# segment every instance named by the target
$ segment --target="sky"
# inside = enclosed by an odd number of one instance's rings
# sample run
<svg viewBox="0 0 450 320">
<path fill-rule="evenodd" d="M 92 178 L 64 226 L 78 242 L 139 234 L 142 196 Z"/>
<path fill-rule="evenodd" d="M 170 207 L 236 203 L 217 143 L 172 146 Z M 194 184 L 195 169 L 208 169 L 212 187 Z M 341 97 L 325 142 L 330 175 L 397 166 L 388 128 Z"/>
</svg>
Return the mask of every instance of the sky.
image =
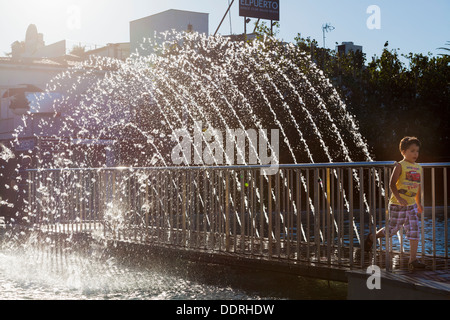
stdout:
<svg viewBox="0 0 450 320">
<path fill-rule="evenodd" d="M 444 52 L 438 47 L 444 47 L 450 39 L 450 0 L 431 0 L 427 1 L 409 0 L 280 0 L 280 28 L 278 37 L 290 43 L 299 34 L 305 38 L 316 39 L 320 46 L 324 46 L 322 26 L 327 23 L 333 26 L 334 30 L 327 33 L 325 47 L 335 49 L 336 43 L 351 41 L 363 47 L 368 59 L 375 55 L 380 56 L 385 42 L 389 40 L 389 49 L 398 49 L 399 54 L 418 53 L 437 55 Z M 0 0 L 0 57 L 11 51 L 11 44 L 17 40 L 23 42 L 28 25 L 35 24 L 39 33 L 43 33 L 45 43 L 49 44 L 66 39 L 69 47 L 79 43 L 88 47 L 102 46 L 108 43 L 129 42 L 129 22 L 141 18 L 170 9 L 176 9 L 209 13 L 209 32 L 214 34 L 231 0 L 44 0 Z M 228 15 L 218 33 L 225 35 L 244 33 L 244 18 L 239 16 L 239 0 L 235 0 L 231 10 L 231 27 Z M 255 19 L 253 19 L 246 29 L 253 30 Z M 373 11 L 374 5 L 377 11 Z"/>
</svg>

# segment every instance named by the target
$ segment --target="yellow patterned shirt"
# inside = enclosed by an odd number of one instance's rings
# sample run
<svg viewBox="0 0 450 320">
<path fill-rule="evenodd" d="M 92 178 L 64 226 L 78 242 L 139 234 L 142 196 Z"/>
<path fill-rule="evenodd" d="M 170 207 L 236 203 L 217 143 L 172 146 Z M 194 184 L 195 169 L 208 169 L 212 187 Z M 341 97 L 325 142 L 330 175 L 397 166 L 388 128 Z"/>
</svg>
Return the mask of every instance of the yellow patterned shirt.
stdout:
<svg viewBox="0 0 450 320">
<path fill-rule="evenodd" d="M 415 197 L 418 192 L 421 183 L 422 171 L 422 167 L 418 164 L 413 164 L 404 160 L 403 160 L 398 163 L 402 166 L 402 171 L 400 176 L 396 184 L 400 196 L 408 202 L 408 206 L 416 204 Z M 392 194 L 390 201 L 391 204 L 395 204 L 400 205 L 395 196 Z"/>
</svg>

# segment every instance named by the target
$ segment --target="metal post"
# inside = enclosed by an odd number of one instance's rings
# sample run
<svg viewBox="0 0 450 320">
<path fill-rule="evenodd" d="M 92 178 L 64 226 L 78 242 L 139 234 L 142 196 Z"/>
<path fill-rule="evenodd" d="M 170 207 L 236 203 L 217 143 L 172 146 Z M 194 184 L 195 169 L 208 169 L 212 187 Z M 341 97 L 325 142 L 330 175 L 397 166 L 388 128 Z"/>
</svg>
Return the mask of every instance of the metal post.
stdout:
<svg viewBox="0 0 450 320">
<path fill-rule="evenodd" d="M 435 185 L 436 181 L 435 176 L 435 169 L 434 166 L 431 170 L 431 177 L 432 179 L 431 184 L 432 192 L 431 190 L 432 196 L 432 232 L 433 256 L 433 269 L 435 268 L 436 248 L 436 223 L 435 225 L 436 219 L 436 203 L 435 198 L 436 190 Z"/>
<path fill-rule="evenodd" d="M 425 210 L 421 215 L 421 254 L 422 262 L 424 262 L 425 258 L 425 239 L 424 226 L 425 226 L 424 222 Z M 424 194 L 425 182 L 424 184 L 425 178 L 425 172 L 424 168 L 422 168 L 421 181 L 421 203 L 424 209 L 425 207 L 425 201 Z"/>
<path fill-rule="evenodd" d="M 310 173 L 309 169 L 306 169 L 306 216 L 307 222 L 306 220 L 307 228 L 306 251 L 308 261 L 311 261 L 310 250 L 310 200 Z"/>
<path fill-rule="evenodd" d="M 235 0 L 232 0 L 231 4 L 229 5 L 227 10 L 222 19 L 219 25 L 214 34 L 215 37 L 222 24 L 227 15 L 233 4 Z"/>
<path fill-rule="evenodd" d="M 302 228 L 301 219 L 301 187 L 300 178 L 301 172 L 297 168 L 296 173 L 296 180 L 295 178 L 296 184 L 295 182 L 296 190 L 296 197 L 297 217 L 296 225 L 297 245 L 297 253 L 296 251 L 297 256 L 297 260 L 300 260 L 300 256 L 301 254 L 300 250 L 301 240 L 301 232 Z"/>
<path fill-rule="evenodd" d="M 353 212 L 354 208 L 353 201 L 353 169 L 349 168 L 348 171 L 348 183 L 349 205 L 349 218 L 348 216 L 349 224 L 349 263 L 351 270 L 353 267 Z"/>
<path fill-rule="evenodd" d="M 320 263 L 320 220 L 319 199 L 320 188 L 319 181 L 319 169 L 314 169 L 314 224 L 314 237 L 316 248 L 316 258 L 318 263 Z"/>
<path fill-rule="evenodd" d="M 269 175 L 268 178 L 268 221 L 268 252 L 269 258 L 272 258 L 272 231 L 273 233 L 272 226 L 272 175 Z"/>
<path fill-rule="evenodd" d="M 327 241 L 325 242 L 327 246 L 327 261 L 329 266 L 331 263 L 331 245 L 332 247 L 331 235 L 331 185 L 330 168 L 326 168 L 326 199 L 327 203 L 326 206 L 326 210 L 323 210 L 326 212 L 327 234 Z"/>
<path fill-rule="evenodd" d="M 361 268 L 365 267 L 364 266 L 364 249 L 365 251 L 364 244 L 364 226 L 365 228 L 364 217 L 365 212 L 364 203 L 364 169 L 361 167 L 359 170 L 360 186 L 359 199 L 360 221 L 360 237 L 361 259 Z"/>
<path fill-rule="evenodd" d="M 276 210 L 275 215 L 276 219 L 275 221 L 275 225 L 276 251 L 276 255 L 279 257 L 281 253 L 281 230 L 280 226 L 281 220 L 281 209 L 280 188 L 280 172 L 279 170 L 275 176 L 275 184 L 276 192 L 275 190 L 276 200 Z"/>
<path fill-rule="evenodd" d="M 260 177 L 259 182 L 260 205 L 260 253 L 261 256 L 263 252 L 264 236 L 264 194 L 263 179 L 263 175 L 261 170 L 259 176 Z"/>
<path fill-rule="evenodd" d="M 447 194 L 448 196 L 447 189 L 447 168 L 443 168 L 443 179 L 444 207 L 444 225 L 447 226 L 448 216 L 448 209 L 447 207 L 448 203 L 448 199 Z M 445 258 L 448 258 L 448 228 L 444 228 L 444 246 L 445 246 L 444 250 Z"/>
<path fill-rule="evenodd" d="M 226 252 L 230 252 L 230 225 L 229 204 L 229 176 L 228 171 L 224 171 L 225 176 L 226 174 L 225 181 L 225 242 Z"/>
<path fill-rule="evenodd" d="M 373 257 L 372 258 L 372 264 L 376 266 L 376 251 L 377 247 L 376 246 L 377 242 L 375 236 L 377 232 L 376 217 L 376 197 L 375 172 L 375 168 L 372 168 L 371 171 L 372 191 L 372 213 L 371 215 L 373 219 L 372 223 L 372 227 L 373 229 L 371 230 L 374 237 L 372 252 Z"/>
<path fill-rule="evenodd" d="M 386 267 L 386 271 L 391 271 L 390 249 L 390 237 L 389 226 L 390 220 L 389 199 L 390 191 L 389 185 L 390 169 L 388 172 L 388 168 L 385 168 L 384 173 L 384 183 L 386 187 L 385 196 L 385 240 L 386 260 L 385 265 Z"/>
<path fill-rule="evenodd" d="M 187 198 L 186 191 L 187 193 L 186 186 L 186 172 L 182 172 L 182 246 L 185 247 L 186 245 L 186 223 L 187 205 Z"/>
<path fill-rule="evenodd" d="M 244 17 L 244 41 L 246 44 L 247 40 L 247 17 Z"/>
</svg>

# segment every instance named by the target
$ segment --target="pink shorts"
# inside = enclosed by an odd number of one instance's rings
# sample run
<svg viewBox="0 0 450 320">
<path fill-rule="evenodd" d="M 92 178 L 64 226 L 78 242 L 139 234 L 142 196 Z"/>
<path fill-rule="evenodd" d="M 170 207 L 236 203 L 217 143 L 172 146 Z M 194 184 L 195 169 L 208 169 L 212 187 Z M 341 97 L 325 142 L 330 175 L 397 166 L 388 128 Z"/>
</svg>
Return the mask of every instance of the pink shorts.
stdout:
<svg viewBox="0 0 450 320">
<path fill-rule="evenodd" d="M 389 209 L 390 215 L 390 219 L 388 227 L 389 233 L 391 237 L 399 231 L 402 226 L 405 228 L 407 238 L 410 240 L 420 240 L 420 230 L 418 212 L 417 205 L 405 206 L 390 204 Z M 383 228 L 383 234 L 385 234 L 385 228 Z"/>
</svg>

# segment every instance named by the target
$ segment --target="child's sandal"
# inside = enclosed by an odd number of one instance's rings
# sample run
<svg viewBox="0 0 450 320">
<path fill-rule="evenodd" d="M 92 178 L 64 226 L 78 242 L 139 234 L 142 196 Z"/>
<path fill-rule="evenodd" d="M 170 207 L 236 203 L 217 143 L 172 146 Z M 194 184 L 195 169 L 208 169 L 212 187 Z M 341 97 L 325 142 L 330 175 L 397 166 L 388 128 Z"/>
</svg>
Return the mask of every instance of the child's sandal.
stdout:
<svg viewBox="0 0 450 320">
<path fill-rule="evenodd" d="M 416 269 L 425 269 L 426 267 L 426 265 L 422 263 L 418 260 L 414 260 L 414 261 L 409 263 L 408 266 L 409 270 L 412 271 Z"/>
</svg>

